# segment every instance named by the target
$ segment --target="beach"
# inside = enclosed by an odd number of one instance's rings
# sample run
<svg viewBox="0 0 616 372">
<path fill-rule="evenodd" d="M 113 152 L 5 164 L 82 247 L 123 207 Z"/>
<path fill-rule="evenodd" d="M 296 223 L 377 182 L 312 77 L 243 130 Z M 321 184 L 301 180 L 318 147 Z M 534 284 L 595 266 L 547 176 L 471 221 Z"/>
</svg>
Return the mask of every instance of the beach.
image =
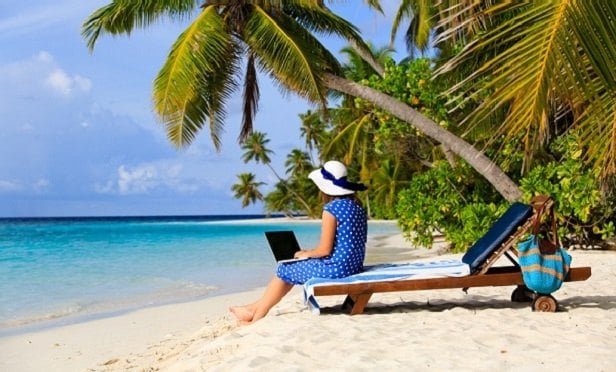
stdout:
<svg viewBox="0 0 616 372">
<path fill-rule="evenodd" d="M 301 288 L 297 287 L 274 308 L 267 317 L 252 325 L 238 326 L 227 310 L 229 306 L 253 301 L 261 294 L 262 288 L 246 292 L 227 294 L 196 301 L 146 308 L 100 319 L 13 335 L 0 338 L 0 371 L 200 371 L 289 370 L 300 371 L 323 370 L 373 370 L 378 367 L 385 370 L 530 371 L 549 370 L 572 371 L 612 371 L 616 363 L 616 303 L 616 252 L 572 250 L 573 266 L 592 266 L 592 276 L 588 281 L 567 283 L 554 295 L 562 308 L 556 313 L 532 312 L 528 304 L 510 302 L 512 287 L 469 288 L 468 293 L 454 289 L 374 294 L 364 314 L 349 316 L 338 309 L 343 299 L 337 296 L 319 298 L 324 310 L 316 316 L 304 305 Z M 446 253 L 440 241 L 431 250 L 414 248 L 398 234 L 369 242 L 367 262 L 379 262 L 461 257 Z"/>
</svg>

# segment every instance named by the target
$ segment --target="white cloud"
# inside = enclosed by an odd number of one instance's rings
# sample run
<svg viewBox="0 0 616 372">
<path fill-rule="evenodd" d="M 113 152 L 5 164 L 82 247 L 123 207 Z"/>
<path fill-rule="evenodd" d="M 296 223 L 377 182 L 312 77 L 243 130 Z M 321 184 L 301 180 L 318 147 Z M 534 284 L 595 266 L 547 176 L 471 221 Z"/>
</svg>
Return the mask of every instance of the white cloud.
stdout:
<svg viewBox="0 0 616 372">
<path fill-rule="evenodd" d="M 45 84 L 63 95 L 68 96 L 76 90 L 84 92 L 88 92 L 91 87 L 91 81 L 78 75 L 69 76 L 64 70 L 57 68 L 49 74 L 45 80 Z"/>
<path fill-rule="evenodd" d="M 71 91 L 71 87 L 72 83 L 70 78 L 66 74 L 63 70 L 57 69 L 49 74 L 45 80 L 46 84 L 55 90 L 65 95 L 69 95 Z"/>
<path fill-rule="evenodd" d="M 0 192 L 9 192 L 18 191 L 22 189 L 21 185 L 15 182 L 3 180 L 0 180 Z"/>
<path fill-rule="evenodd" d="M 92 80 L 75 73 L 69 73 L 59 66 L 52 55 L 46 51 L 40 51 L 29 59 L 17 61 L 0 66 L 0 85 L 18 87 L 22 95 L 26 95 L 30 97 L 39 97 L 41 94 L 41 86 L 49 88 L 54 92 L 59 93 L 63 96 L 73 96 L 79 93 L 89 93 L 92 87 Z M 3 92 L 0 88 L 0 93 L 4 93 L 8 94 L 10 92 Z"/>
<path fill-rule="evenodd" d="M 158 162 L 141 164 L 133 167 L 125 165 L 120 165 L 111 179 L 104 183 L 95 184 L 94 188 L 97 193 L 106 194 L 132 195 L 137 194 L 167 193 L 170 191 L 174 194 L 193 194 L 201 191 L 208 190 L 214 187 L 207 178 L 207 174 L 195 175 L 200 171 L 196 169 L 186 169 L 184 165 L 177 161 L 162 160 Z"/>
<path fill-rule="evenodd" d="M 23 181 L 25 182 L 16 181 L 0 180 L 0 193 L 4 193 L 24 191 L 28 186 L 24 187 L 24 185 L 30 184 L 31 189 L 36 193 L 43 193 L 49 188 L 50 184 L 49 180 L 41 178 L 31 183 L 28 181 Z"/>
<path fill-rule="evenodd" d="M 79 75 L 74 75 L 73 78 L 73 82 L 75 86 L 75 87 L 84 92 L 87 92 L 91 90 L 92 84 L 90 80 Z"/>
<path fill-rule="evenodd" d="M 42 62 L 49 63 L 53 63 L 54 61 L 53 56 L 48 52 L 44 51 L 40 51 L 37 55 L 35 55 L 34 59 L 39 61 Z"/>
<path fill-rule="evenodd" d="M 119 193 L 122 194 L 146 193 L 153 188 L 159 183 L 157 176 L 158 173 L 155 167 L 148 165 L 139 167 L 135 169 L 131 170 L 122 165 L 118 168 L 118 179 L 117 184 Z"/>
<path fill-rule="evenodd" d="M 36 193 L 41 193 L 45 191 L 49 188 L 50 184 L 49 180 L 42 178 L 34 182 L 32 186 Z"/>
</svg>

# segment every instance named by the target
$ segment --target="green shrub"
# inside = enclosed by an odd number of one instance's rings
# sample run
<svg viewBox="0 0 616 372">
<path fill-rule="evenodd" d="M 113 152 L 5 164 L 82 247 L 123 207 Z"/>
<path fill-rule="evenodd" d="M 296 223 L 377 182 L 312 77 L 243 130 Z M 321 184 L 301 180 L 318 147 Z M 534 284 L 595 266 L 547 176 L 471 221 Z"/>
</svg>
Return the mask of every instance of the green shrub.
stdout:
<svg viewBox="0 0 616 372">
<path fill-rule="evenodd" d="M 602 193 L 598 177 L 583 162 L 576 135 L 563 136 L 555 141 L 552 148 L 556 159 L 543 165 L 536 166 L 520 182 L 520 187 L 524 195 L 524 200 L 528 202 L 534 195 L 545 194 L 552 196 L 555 201 L 556 216 L 559 228 L 559 233 L 564 245 L 577 243 L 594 244 L 614 236 L 615 230 L 614 221 L 616 217 L 614 205 L 614 196 Z"/>
<path fill-rule="evenodd" d="M 451 249 L 455 252 L 465 251 L 477 238 L 481 236 L 498 217 L 506 207 L 500 196 L 496 194 L 492 187 L 469 166 L 462 161 L 454 170 L 446 161 L 436 162 L 434 168 L 420 175 L 414 177 L 407 188 L 400 193 L 396 209 L 399 224 L 404 233 L 415 244 L 427 247 L 432 246 L 434 234 L 444 234 L 446 240 L 451 243 Z"/>
</svg>

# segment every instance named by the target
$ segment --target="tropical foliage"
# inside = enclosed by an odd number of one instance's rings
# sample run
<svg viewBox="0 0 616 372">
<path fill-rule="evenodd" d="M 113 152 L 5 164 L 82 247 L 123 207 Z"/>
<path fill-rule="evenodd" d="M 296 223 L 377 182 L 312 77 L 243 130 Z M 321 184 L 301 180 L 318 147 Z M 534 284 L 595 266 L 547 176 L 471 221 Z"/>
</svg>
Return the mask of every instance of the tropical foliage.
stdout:
<svg viewBox="0 0 616 372">
<path fill-rule="evenodd" d="M 268 211 L 315 216 L 320 209 L 316 189 L 306 174 L 320 163 L 333 158 L 343 160 L 353 173 L 349 176 L 368 184 L 370 192 L 361 194 L 372 218 L 397 218 L 408 236 L 419 244 L 430 245 L 435 233 L 443 233 L 456 251 L 466 249 L 504 209 L 509 201 L 549 192 L 557 200 L 562 237 L 568 242 L 594 241 L 614 236 L 616 153 L 616 50 L 611 41 L 616 39 L 616 3 L 603 0 L 512 2 L 449 0 L 437 2 L 402 0 L 392 30 L 392 39 L 405 20 L 411 20 L 405 36 L 412 56 L 396 65 L 388 48 L 372 50 L 361 40 L 355 27 L 331 12 L 322 1 L 206 1 L 201 5 L 193 1 L 116 0 L 92 14 L 84 23 L 83 34 L 92 49 L 101 33 L 119 34 L 150 25 L 161 17 L 180 18 L 198 15 L 176 41 L 154 84 L 155 110 L 165 125 L 170 140 L 179 147 L 188 145 L 206 124 L 217 147 L 230 94 L 243 89 L 243 120 L 240 135 L 245 161 L 267 165 L 279 181 L 265 197 L 258 189 L 264 186 L 252 173 L 243 173 L 232 190 L 244 206 L 262 200 Z M 267 135 L 251 129 L 259 99 L 257 69 L 270 76 L 284 92 L 294 92 L 321 107 L 300 115 L 301 132 L 306 149 L 293 149 L 287 156 L 283 177 L 272 167 Z M 346 38 L 353 47 L 342 50 L 349 63 L 342 64 L 316 38 L 327 34 Z M 417 52 L 426 53 L 431 41 L 438 52 L 434 59 L 414 58 Z M 337 105 L 327 107 L 327 98 L 333 96 Z M 365 1 L 379 11 L 379 1 Z"/>
<path fill-rule="evenodd" d="M 451 242 L 453 251 L 463 251 L 474 241 L 484 233 L 485 226 L 489 226 L 505 208 L 505 204 L 483 180 L 464 163 L 460 163 L 454 169 L 447 161 L 437 161 L 433 168 L 413 178 L 409 186 L 400 193 L 397 208 L 399 223 L 410 238 L 417 244 L 428 247 L 432 245 L 434 234 L 445 235 L 446 239 Z"/>
<path fill-rule="evenodd" d="M 84 23 L 82 33 L 92 50 L 101 33 L 128 34 L 136 27 L 147 27 L 163 17 L 174 19 L 191 16 L 198 10 L 196 18 L 176 40 L 166 61 L 155 80 L 153 93 L 155 110 L 166 127 L 169 139 L 178 147 L 188 146 L 207 122 L 214 145 L 220 146 L 220 136 L 229 99 L 234 92 L 243 87 L 243 117 L 240 139 L 246 139 L 252 130 L 254 116 L 258 108 L 259 94 L 257 69 L 273 77 L 283 91 L 297 94 L 314 103 L 325 105 L 327 90 L 321 77 L 325 72 L 340 74 L 340 67 L 336 59 L 317 39 L 315 35 L 336 35 L 352 41 L 363 48 L 363 42 L 354 26 L 330 11 L 318 1 L 293 0 L 281 1 L 205 1 L 202 5 L 193 0 L 115 0 L 96 11 Z M 242 86 L 238 77 L 243 71 Z"/>
<path fill-rule="evenodd" d="M 351 99 L 329 110 L 328 120 L 312 112 L 300 115 L 303 121 L 303 133 L 310 133 L 326 142 L 314 141 L 311 148 L 319 152 L 321 160 L 332 158 L 346 159 L 348 163 L 362 170 L 357 177 L 370 186 L 370 191 L 362 196 L 373 218 L 396 218 L 409 238 L 419 245 L 431 246 L 435 234 L 443 234 L 454 251 L 465 251 L 509 206 L 488 182 L 464 161 L 449 162 L 442 147 L 368 102 L 360 99 Z M 574 135 L 558 138 L 536 155 L 535 167 L 519 180 L 526 201 L 536 194 L 548 194 L 553 196 L 557 204 L 560 233 L 566 245 L 577 243 L 597 244 L 603 239 L 614 236 L 615 196 L 609 189 L 602 189 L 597 174 L 582 161 L 578 138 Z M 416 59 L 398 65 L 388 62 L 383 79 L 373 75 L 366 83 L 408 102 L 419 111 L 439 121 L 444 127 L 452 126 L 448 119 L 460 114 L 446 112 L 446 80 L 434 79 L 430 60 Z M 523 135 L 503 142 L 500 146 L 485 147 L 489 156 L 500 159 L 500 166 L 513 174 L 522 174 L 525 153 L 518 150 Z M 477 143 L 489 144 L 492 136 L 479 131 L 474 137 Z"/>
<path fill-rule="evenodd" d="M 561 236 L 567 245 L 572 244 L 599 244 L 616 233 L 616 194 L 613 189 L 609 190 L 601 190 L 599 179 L 595 171 L 585 165 L 582 158 L 582 152 L 579 148 L 579 139 L 577 135 L 570 135 L 559 138 L 550 148 L 553 160 L 533 168 L 526 177 L 521 180 L 521 187 L 527 201 L 533 196 L 539 194 L 551 195 L 556 200 L 556 216 Z"/>
<path fill-rule="evenodd" d="M 616 2 L 603 0 L 575 1 L 493 2 L 487 1 L 475 2 L 459 0 L 444 2 L 449 4 L 438 13 L 442 32 L 438 36 L 440 45 L 457 42 L 462 38 L 463 50 L 441 66 L 439 72 L 444 73 L 472 66 L 473 70 L 467 77 L 449 88 L 456 106 L 472 104 L 474 109 L 466 120 L 471 127 L 490 120 L 496 110 L 506 111 L 503 122 L 493 128 L 496 134 L 504 134 L 509 138 L 521 135 L 520 149 L 525 155 L 525 170 L 530 169 L 533 156 L 554 137 L 569 131 L 576 131 L 583 157 L 605 181 L 616 175 L 616 63 L 616 49 L 613 42 L 616 38 Z M 461 14 L 466 22 L 460 22 Z"/>
<path fill-rule="evenodd" d="M 338 60 L 318 41 L 317 36 L 338 36 L 348 40 L 362 57 L 381 75 L 382 68 L 358 34 L 354 26 L 336 15 L 321 0 L 263 0 L 259 1 L 231 0 L 216 2 L 206 1 L 201 7 L 196 2 L 159 0 L 114 0 L 91 15 L 84 23 L 82 32 L 91 50 L 102 33 L 118 34 L 131 32 L 134 27 L 146 27 L 162 17 L 191 16 L 194 10 L 199 10 L 197 17 L 175 42 L 165 64 L 159 73 L 154 85 L 155 110 L 165 125 L 169 139 L 178 147 L 189 145 L 209 120 L 209 130 L 215 147 L 220 146 L 220 134 L 226 112 L 225 108 L 231 94 L 239 89 L 239 80 L 243 81 L 243 119 L 240 141 L 245 140 L 252 131 L 253 118 L 257 111 L 259 98 L 257 79 L 257 69 L 267 74 L 286 92 L 293 92 L 324 107 L 329 89 L 366 99 L 416 127 L 466 160 L 485 177 L 507 200 L 516 200 L 521 194 L 519 188 L 497 165 L 469 143 L 447 131 L 432 120 L 400 101 L 379 91 L 344 78 Z M 380 10 L 378 1 L 365 1 L 370 6 Z"/>
</svg>

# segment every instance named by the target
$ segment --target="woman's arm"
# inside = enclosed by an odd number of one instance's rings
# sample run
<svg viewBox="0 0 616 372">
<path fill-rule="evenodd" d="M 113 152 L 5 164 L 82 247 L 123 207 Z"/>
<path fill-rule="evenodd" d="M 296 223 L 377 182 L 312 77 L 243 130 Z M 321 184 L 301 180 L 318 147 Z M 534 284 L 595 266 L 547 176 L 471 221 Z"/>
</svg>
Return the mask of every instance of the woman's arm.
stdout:
<svg viewBox="0 0 616 372">
<path fill-rule="evenodd" d="M 337 222 L 334 216 L 330 213 L 326 211 L 323 211 L 322 218 L 322 223 L 321 236 L 319 245 L 311 250 L 304 250 L 298 251 L 295 255 L 296 258 L 317 258 L 327 256 L 331 254 L 333 248 L 337 226 Z"/>
</svg>

